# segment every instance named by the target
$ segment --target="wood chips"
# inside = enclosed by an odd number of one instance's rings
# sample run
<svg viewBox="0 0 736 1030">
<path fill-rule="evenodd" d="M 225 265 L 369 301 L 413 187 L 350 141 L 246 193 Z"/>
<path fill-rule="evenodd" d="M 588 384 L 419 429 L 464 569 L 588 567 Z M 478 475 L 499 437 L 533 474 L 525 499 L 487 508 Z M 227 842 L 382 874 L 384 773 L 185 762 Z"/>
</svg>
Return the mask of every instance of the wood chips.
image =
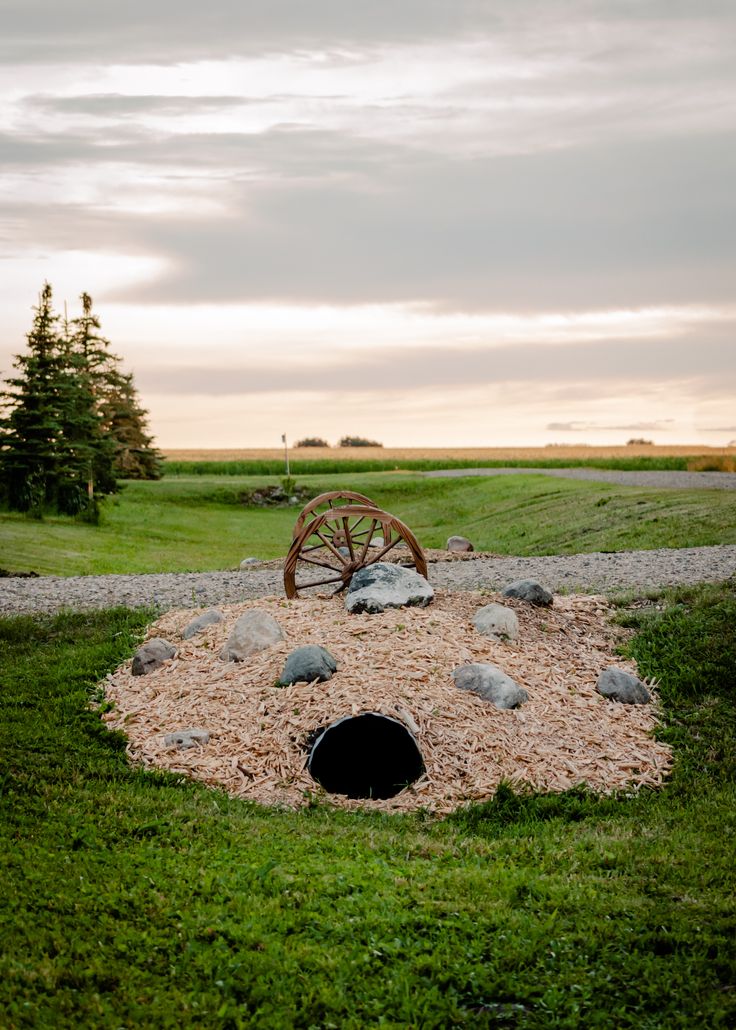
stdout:
<svg viewBox="0 0 736 1030">
<path fill-rule="evenodd" d="M 116 707 L 104 716 L 108 726 L 125 731 L 131 759 L 198 779 L 248 800 L 297 808 L 316 796 L 342 807 L 404 812 L 421 808 L 444 814 L 464 804 L 491 798 L 502 779 L 519 788 L 558 792 L 583 783 L 600 792 L 660 785 L 671 764 L 671 749 L 654 739 L 656 698 L 652 705 L 624 705 L 605 700 L 594 688 L 599 672 L 611 664 L 634 671 L 636 667 L 613 653 L 620 631 L 610 625 L 606 600 L 593 596 L 556 597 L 553 609 L 541 609 L 494 594 L 438 592 L 431 607 L 394 610 L 378 615 L 348 615 L 341 597 L 265 598 L 222 608 L 224 622 L 206 628 L 192 641 L 181 640 L 181 632 L 197 612 L 190 610 L 167 613 L 149 628 L 149 637 L 162 636 L 177 646 L 178 656 L 147 676 L 133 677 L 128 663 L 106 678 L 106 694 Z M 402 720 L 416 737 L 425 762 L 426 774 L 391 800 L 373 801 L 326 794 L 306 772 L 307 742 L 313 731 L 343 716 L 373 711 Z M 529 699 L 519 710 L 505 711 L 453 685 L 451 670 L 466 662 L 490 662 L 499 666 L 529 692 Z M 249 608 L 262 608 L 278 619 L 287 640 L 241 663 L 224 663 L 217 657 L 236 619 Z M 329 682 L 275 687 L 287 655 L 297 646 L 309 643 L 324 645 L 338 661 L 338 671 Z M 514 608 L 520 623 L 519 639 L 513 643 L 490 640 L 473 629 L 472 616 L 479 607 L 495 600 Z M 164 746 L 165 734 L 198 726 L 210 732 L 209 744 L 184 750 Z"/>
</svg>

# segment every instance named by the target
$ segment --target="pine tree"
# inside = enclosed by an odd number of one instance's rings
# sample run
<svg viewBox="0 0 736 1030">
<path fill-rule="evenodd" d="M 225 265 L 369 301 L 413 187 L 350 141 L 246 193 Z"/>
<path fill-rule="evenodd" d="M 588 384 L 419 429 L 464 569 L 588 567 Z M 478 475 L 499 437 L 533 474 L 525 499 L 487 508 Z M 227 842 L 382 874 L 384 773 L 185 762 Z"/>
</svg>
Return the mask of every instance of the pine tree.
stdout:
<svg viewBox="0 0 736 1030">
<path fill-rule="evenodd" d="M 0 422 L 0 482 L 4 499 L 10 508 L 40 516 L 46 507 L 57 508 L 59 498 L 58 445 L 62 430 L 59 400 L 63 387 L 64 368 L 58 330 L 58 317 L 52 310 L 52 287 L 46 282 L 41 292 L 31 331 L 27 335 L 29 353 L 15 356 L 14 364 L 20 375 L 6 380 L 11 389 L 2 393 L 4 416 Z"/>
<path fill-rule="evenodd" d="M 16 356 L 14 364 L 19 374 L 6 382 L 10 389 L 1 394 L 5 414 L 0 419 L 0 499 L 12 509 L 30 512 L 40 517 L 46 509 L 81 516 L 93 522 L 99 518 L 98 497 L 117 490 L 116 475 L 134 478 L 160 478 L 161 457 L 147 431 L 146 412 L 139 404 L 132 377 L 119 371 L 120 359 L 109 350 L 109 342 L 101 335 L 99 318 L 93 313 L 91 296 L 82 293 L 82 314 L 59 330 L 59 319 L 52 309 L 52 288 L 45 282 L 35 314 L 32 330 L 27 336 L 29 353 Z"/>
<path fill-rule="evenodd" d="M 108 378 L 102 405 L 102 411 L 105 427 L 115 445 L 114 473 L 121 478 L 144 479 L 159 479 L 161 475 L 162 455 L 153 445 L 153 439 L 147 432 L 147 411 L 140 406 L 132 375 L 116 372 Z"/>
<path fill-rule="evenodd" d="M 72 320 L 71 331 L 67 328 L 65 343 L 65 359 L 74 385 L 69 400 L 69 424 L 66 436 L 73 453 L 73 462 L 83 462 L 87 477 L 87 494 L 90 499 L 96 494 L 110 494 L 117 489 L 114 466 L 116 447 L 105 423 L 103 408 L 109 381 L 116 376 L 120 358 L 109 351 L 109 341 L 100 335 L 100 319 L 92 312 L 93 300 L 85 291 L 80 297 L 82 304 L 82 315 Z"/>
</svg>

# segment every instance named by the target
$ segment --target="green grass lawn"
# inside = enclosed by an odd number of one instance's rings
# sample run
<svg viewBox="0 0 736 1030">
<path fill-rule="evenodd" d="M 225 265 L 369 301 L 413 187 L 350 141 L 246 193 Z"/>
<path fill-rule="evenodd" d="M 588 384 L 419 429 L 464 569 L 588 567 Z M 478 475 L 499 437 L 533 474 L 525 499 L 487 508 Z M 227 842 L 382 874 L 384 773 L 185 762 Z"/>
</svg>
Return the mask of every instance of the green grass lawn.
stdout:
<svg viewBox="0 0 736 1030">
<path fill-rule="evenodd" d="M 170 775 L 129 768 L 121 735 L 110 734 L 87 705 L 99 678 L 130 653 L 144 627 L 146 614 L 123 611 L 0 620 L 0 795 L 2 956 L 0 960 L 0 1025 L 11 1028 L 120 1027 L 406 1028 L 485 1027 L 544 1028 L 726 1028 L 736 1019 L 733 832 L 736 821 L 734 693 L 736 590 L 733 584 L 667 594 L 667 605 L 622 613 L 639 630 L 631 647 L 643 674 L 660 677 L 666 737 L 677 748 L 674 775 L 666 789 L 600 800 L 581 791 L 520 797 L 503 787 L 494 801 L 444 819 L 352 813 L 317 806 L 297 813 L 257 807 Z"/>
<path fill-rule="evenodd" d="M 535 476 L 444 479 L 425 479 L 416 474 L 401 472 L 299 477 L 299 484 L 317 493 L 329 489 L 352 489 L 366 494 L 407 523 L 425 547 L 443 547 L 450 534 L 468 535 L 477 548 L 505 554 L 534 555 L 588 551 L 693 546 L 736 542 L 736 495 L 726 490 L 653 490 Z M 196 477 L 170 477 L 157 482 L 127 482 L 119 494 L 104 501 L 101 525 L 96 527 L 65 517 L 48 517 L 41 523 L 16 514 L 0 513 L 1 566 L 9 570 L 65 575 L 136 572 L 195 571 L 236 568 L 244 556 L 271 558 L 285 555 L 299 508 L 263 509 L 248 507 L 238 501 L 246 488 L 280 482 L 276 477 Z"/>
</svg>

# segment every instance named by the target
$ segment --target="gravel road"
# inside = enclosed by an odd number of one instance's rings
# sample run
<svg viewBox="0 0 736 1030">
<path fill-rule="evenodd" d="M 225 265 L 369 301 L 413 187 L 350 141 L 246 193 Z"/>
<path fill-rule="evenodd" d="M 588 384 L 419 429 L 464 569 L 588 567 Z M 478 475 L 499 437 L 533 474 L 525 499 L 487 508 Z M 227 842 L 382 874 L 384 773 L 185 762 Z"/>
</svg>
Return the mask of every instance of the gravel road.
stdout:
<svg viewBox="0 0 736 1030">
<path fill-rule="evenodd" d="M 488 476 L 537 474 L 561 478 L 566 478 L 663 489 L 703 489 L 736 490 L 736 473 L 720 472 L 654 471 L 628 471 L 599 469 L 586 467 L 574 468 L 477 468 L 436 470 L 423 473 L 427 478 L 450 478 L 472 476 Z"/>
<path fill-rule="evenodd" d="M 600 593 L 629 588 L 635 589 L 724 580 L 736 574 L 736 544 L 710 547 L 536 557 L 478 557 L 464 561 L 439 561 L 429 566 L 429 579 L 436 588 L 458 590 L 499 589 L 516 579 L 530 577 L 538 579 L 553 590 L 577 593 Z M 284 593 L 281 570 L 254 566 L 246 570 L 225 572 L 32 578 L 8 577 L 0 579 L 0 615 L 51 612 L 64 608 L 102 608 L 117 605 L 136 607 L 155 605 L 162 609 L 207 606 Z"/>
</svg>

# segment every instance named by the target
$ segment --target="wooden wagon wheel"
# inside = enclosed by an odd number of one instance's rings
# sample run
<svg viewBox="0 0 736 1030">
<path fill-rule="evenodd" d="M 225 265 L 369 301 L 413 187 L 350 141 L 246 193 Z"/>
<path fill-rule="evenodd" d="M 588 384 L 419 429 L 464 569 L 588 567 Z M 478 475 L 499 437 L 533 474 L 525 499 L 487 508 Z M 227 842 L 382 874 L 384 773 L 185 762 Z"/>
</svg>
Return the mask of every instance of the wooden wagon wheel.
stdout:
<svg viewBox="0 0 736 1030">
<path fill-rule="evenodd" d="M 334 491 L 320 494 L 307 503 L 300 513 L 295 523 L 292 536 L 294 540 L 300 532 L 305 522 L 315 518 L 320 514 L 335 508 L 355 504 L 376 508 L 377 506 L 371 499 L 360 493 L 349 491 Z"/>
<path fill-rule="evenodd" d="M 357 570 L 383 560 L 388 553 L 402 543 L 406 545 L 410 554 L 409 562 L 421 576 L 427 576 L 427 565 L 421 547 L 410 529 L 396 517 L 376 507 L 354 504 L 325 511 L 306 523 L 293 541 L 285 561 L 284 570 L 284 584 L 287 597 L 292 598 L 299 596 L 300 591 L 333 585 L 336 593 L 345 588 Z M 377 531 L 383 538 L 383 545 L 371 547 L 371 542 Z"/>
</svg>

